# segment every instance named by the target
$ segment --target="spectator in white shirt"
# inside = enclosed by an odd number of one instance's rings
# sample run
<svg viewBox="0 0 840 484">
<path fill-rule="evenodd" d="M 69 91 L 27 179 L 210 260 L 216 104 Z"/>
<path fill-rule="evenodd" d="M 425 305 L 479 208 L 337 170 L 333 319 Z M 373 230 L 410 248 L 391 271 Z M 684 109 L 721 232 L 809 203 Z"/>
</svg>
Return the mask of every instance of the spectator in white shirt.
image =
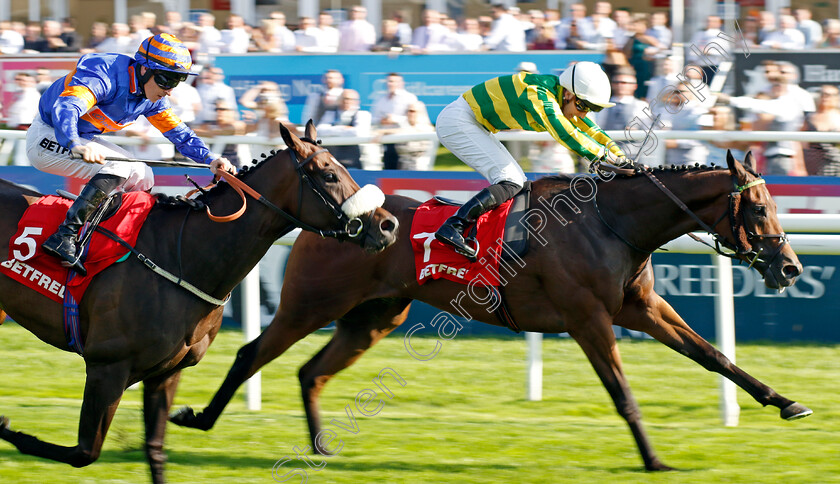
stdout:
<svg viewBox="0 0 840 484">
<path fill-rule="evenodd" d="M 406 22 L 403 14 L 399 11 L 394 11 L 391 18 L 397 22 L 397 30 L 399 41 L 402 45 L 409 45 L 412 40 L 412 34 L 413 32 L 411 26 Z"/>
<path fill-rule="evenodd" d="M 759 23 L 760 27 L 758 34 L 758 41 L 759 45 L 770 36 L 770 34 L 776 31 L 776 18 L 774 13 L 767 10 L 760 11 Z"/>
<path fill-rule="evenodd" d="M 138 47 L 142 41 L 154 35 L 146 26 L 146 18 L 141 14 L 131 15 L 129 21 L 129 25 L 131 32 L 131 36 L 136 46 Z"/>
<path fill-rule="evenodd" d="M 224 73 L 222 68 L 206 66 L 198 76 L 196 88 L 202 101 L 201 111 L 196 115 L 196 123 L 206 123 L 211 122 L 216 119 L 216 105 L 220 100 L 225 101 L 231 106 L 237 106 L 237 100 L 233 88 L 224 83 Z M 238 111 L 236 109 L 235 118 L 238 119 Z"/>
<path fill-rule="evenodd" d="M 799 70 L 796 65 L 788 61 L 777 61 L 776 63 L 779 69 L 779 74 L 786 80 L 788 85 L 785 94 L 795 104 L 806 114 L 816 111 L 816 103 L 814 97 L 810 92 L 799 85 Z"/>
<path fill-rule="evenodd" d="M 366 20 L 367 14 L 367 9 L 362 6 L 355 6 L 351 8 L 350 19 L 342 23 L 339 28 L 339 51 L 346 52 L 367 52 L 376 42 L 376 32 L 374 26 Z"/>
<path fill-rule="evenodd" d="M 571 35 L 572 25 L 574 23 L 576 30 L 576 37 L 584 40 L 592 38 L 594 33 L 590 18 L 586 18 L 586 8 L 584 4 L 580 3 L 575 3 L 570 6 L 570 15 L 562 19 L 556 28 L 557 34 L 555 45 L 556 49 L 563 50 L 571 48 L 567 43 L 569 38 L 574 36 Z"/>
<path fill-rule="evenodd" d="M 286 25 L 287 20 L 285 14 L 276 10 L 269 15 L 274 24 L 273 39 L 275 43 L 274 48 L 276 52 L 295 52 L 296 48 L 296 39 L 294 34 Z"/>
<path fill-rule="evenodd" d="M 172 91 L 168 99 L 172 107 L 172 112 L 186 124 L 191 127 L 195 122 L 197 115 L 202 109 L 202 100 L 196 88 L 192 86 L 189 82 L 180 82 Z"/>
<path fill-rule="evenodd" d="M 616 27 L 613 33 L 613 44 L 619 48 L 623 47 L 633 34 L 632 29 L 630 12 L 625 9 L 615 9 L 612 14 L 612 19 L 616 22 Z"/>
<path fill-rule="evenodd" d="M 823 32 L 821 25 L 812 19 L 812 13 L 810 9 L 804 8 L 799 8 L 795 10 L 794 14 L 797 21 L 797 28 L 802 32 L 805 37 L 805 47 L 810 49 L 816 47 L 818 43 L 822 40 Z"/>
<path fill-rule="evenodd" d="M 318 52 L 318 41 L 321 31 L 315 24 L 314 18 L 304 16 L 299 18 L 298 29 L 294 31 L 295 39 L 295 49 L 299 52 Z"/>
<path fill-rule="evenodd" d="M 725 52 L 722 47 L 719 49 L 713 45 L 707 48 L 712 43 L 716 43 L 719 47 L 721 44 L 721 39 L 719 36 L 723 24 L 722 19 L 718 16 L 709 16 L 706 21 L 705 29 L 694 34 L 690 43 L 691 48 L 687 50 L 686 56 L 688 61 L 693 64 L 702 67 L 706 83 L 710 83 L 716 72 L 719 64 L 724 60 Z"/>
<path fill-rule="evenodd" d="M 371 113 L 360 109 L 360 96 L 357 91 L 350 89 L 345 89 L 342 93 L 337 109 L 325 113 L 316 129 L 319 135 L 325 137 L 335 136 L 354 137 L 366 137 L 371 135 Z M 329 146 L 328 149 L 333 156 L 347 168 L 362 168 L 362 152 L 361 145 L 357 143 L 351 145 Z"/>
<path fill-rule="evenodd" d="M 378 128 L 394 128 L 405 122 L 408 107 L 418 100 L 415 95 L 405 90 L 403 76 L 397 73 L 388 73 L 386 80 L 386 92 L 376 100 L 372 107 L 372 123 Z M 384 145 L 383 165 L 385 169 L 397 169 L 399 157 L 395 145 Z"/>
<path fill-rule="evenodd" d="M 661 11 L 652 13 L 650 19 L 650 27 L 646 33 L 660 42 L 660 49 L 670 49 L 672 43 L 673 35 L 667 25 L 668 19 L 667 13 Z"/>
<path fill-rule="evenodd" d="M 130 29 L 127 24 L 115 22 L 111 24 L 111 35 L 101 43 L 96 46 L 96 51 L 102 53 L 120 53 L 133 55 L 137 51 L 139 44 L 135 45 L 134 40 L 130 34 Z"/>
<path fill-rule="evenodd" d="M 304 125 L 311 119 L 317 126 L 326 112 L 337 109 L 341 95 L 344 90 L 344 78 L 341 72 L 337 70 L 331 69 L 323 74 L 321 89 L 308 95 L 302 110 L 300 124 Z"/>
<path fill-rule="evenodd" d="M 321 39 L 318 44 L 324 48 L 324 52 L 337 52 L 340 40 L 340 33 L 333 25 L 333 16 L 328 12 L 322 11 L 319 16 L 318 26 L 321 32 Z"/>
<path fill-rule="evenodd" d="M 760 44 L 761 47 L 785 50 L 800 50 L 805 48 L 805 35 L 797 29 L 796 20 L 792 15 L 782 15 L 780 18 L 780 28 L 769 34 Z"/>
<path fill-rule="evenodd" d="M 222 42 L 221 33 L 215 26 L 215 16 L 206 12 L 199 15 L 196 26 L 199 33 L 197 51 L 202 54 L 213 55 L 221 52 Z"/>
<path fill-rule="evenodd" d="M 227 24 L 228 28 L 221 31 L 221 50 L 223 53 L 244 54 L 248 52 L 249 47 L 251 40 L 251 34 L 246 30 L 244 20 L 240 15 L 232 14 L 227 18 Z"/>
<path fill-rule="evenodd" d="M 468 17 L 462 20 L 462 28 L 458 35 L 458 41 L 461 51 L 478 51 L 482 48 L 484 40 L 483 36 L 480 33 L 480 26 L 477 18 Z"/>
<path fill-rule="evenodd" d="M 590 17 L 590 21 L 597 35 L 601 38 L 615 38 L 615 32 L 618 26 L 615 20 L 611 19 L 612 9 L 612 5 L 610 2 L 602 1 L 597 1 L 594 10 Z"/>
<path fill-rule="evenodd" d="M 23 36 L 19 33 L 12 29 L 11 22 L 7 21 L 0 21 L 0 54 L 19 54 L 23 48 L 24 42 Z"/>
<path fill-rule="evenodd" d="M 6 122 L 8 128 L 26 130 L 38 114 L 38 106 L 41 94 L 36 90 L 36 81 L 34 77 L 27 72 L 17 72 L 14 78 L 17 90 L 14 94 L 16 100 L 8 107 Z M 14 142 L 15 147 L 14 152 L 13 164 L 17 166 L 27 166 L 30 164 L 26 153 L 26 144 L 25 140 L 21 139 Z"/>
<path fill-rule="evenodd" d="M 423 14 L 423 24 L 414 30 L 411 44 L 412 52 L 420 54 L 430 52 L 452 50 L 451 47 L 447 44 L 447 40 L 450 35 L 450 31 L 445 26 L 441 24 L 441 15 L 437 10 L 426 9 Z"/>
<path fill-rule="evenodd" d="M 525 34 L 521 22 L 508 11 L 508 7 L 503 4 L 495 4 L 492 8 L 492 12 L 494 19 L 489 35 L 484 40 L 484 48 L 488 50 L 514 52 L 523 52 L 526 50 L 525 39 Z"/>
</svg>

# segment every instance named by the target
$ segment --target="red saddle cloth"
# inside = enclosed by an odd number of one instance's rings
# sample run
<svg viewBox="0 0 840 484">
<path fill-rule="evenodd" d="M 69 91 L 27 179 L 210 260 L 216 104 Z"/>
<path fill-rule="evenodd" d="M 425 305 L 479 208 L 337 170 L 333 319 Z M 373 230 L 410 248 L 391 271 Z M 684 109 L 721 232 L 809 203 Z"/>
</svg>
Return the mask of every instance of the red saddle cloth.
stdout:
<svg viewBox="0 0 840 484">
<path fill-rule="evenodd" d="M 443 278 L 464 284 L 468 284 L 473 280 L 480 277 L 486 285 L 499 286 L 498 272 L 499 260 L 502 250 L 502 243 L 506 219 L 513 201 L 509 200 L 496 209 L 482 215 L 476 223 L 477 237 L 479 248 L 476 262 L 472 263 L 465 257 L 455 252 L 453 248 L 435 239 L 434 234 L 444 221 L 456 212 L 459 207 L 442 204 L 432 199 L 418 207 L 414 216 L 410 233 L 411 241 L 415 257 L 416 276 L 419 284 L 435 279 Z"/>
<path fill-rule="evenodd" d="M 40 245 L 57 230 L 72 202 L 63 198 L 51 195 L 43 197 L 27 208 L 18 225 L 18 230 L 10 239 L 8 259 L 0 263 L 0 272 L 57 302 L 63 302 L 65 285 L 76 301 L 80 301 L 86 289 L 94 276 L 128 253 L 126 247 L 95 231 L 87 247 L 84 264 L 88 274 L 83 277 L 74 273 L 68 282 L 69 269 L 62 266 L 58 259 L 44 253 Z M 144 192 L 130 192 L 122 195 L 122 202 L 116 213 L 99 225 L 115 233 L 129 244 L 134 245 L 142 225 L 155 202 L 154 196 Z"/>
</svg>

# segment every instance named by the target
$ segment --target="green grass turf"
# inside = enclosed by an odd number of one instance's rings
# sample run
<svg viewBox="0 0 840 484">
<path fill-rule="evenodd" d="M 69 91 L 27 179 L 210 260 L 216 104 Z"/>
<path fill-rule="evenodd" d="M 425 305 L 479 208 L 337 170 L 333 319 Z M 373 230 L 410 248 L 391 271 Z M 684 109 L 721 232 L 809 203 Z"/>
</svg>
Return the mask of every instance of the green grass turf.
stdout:
<svg viewBox="0 0 840 484">
<path fill-rule="evenodd" d="M 837 346 L 739 345 L 737 357 L 743 368 L 784 395 L 811 407 L 816 414 L 791 423 L 780 419 L 776 408 L 762 408 L 740 389 L 741 425 L 729 429 L 721 425 L 718 408 L 718 377 L 653 341 L 622 341 L 620 345 L 630 383 L 641 406 L 652 442 L 663 462 L 682 470 L 675 473 L 645 474 L 631 436 L 579 348 L 571 340 L 547 339 L 544 344 L 545 378 L 543 401 L 525 401 L 525 344 L 522 338 L 456 338 L 445 342 L 436 358 L 422 363 L 407 354 L 401 335 L 392 335 L 327 385 L 321 402 L 325 427 L 335 429 L 344 446 L 338 456 L 327 458 L 323 470 L 309 472 L 309 483 L 557 483 L 840 483 L 840 407 L 837 403 L 840 356 Z M 166 445 L 169 454 L 168 479 L 174 483 L 273 482 L 271 470 L 277 460 L 308 444 L 296 376 L 298 368 L 327 341 L 329 334 L 321 332 L 302 341 L 263 370 L 263 410 L 248 412 L 240 392 L 210 433 L 169 426 Z M 2 378 L 0 413 L 11 417 L 11 427 L 61 445 L 74 445 L 85 372 L 80 357 L 49 347 L 13 323 L 0 326 Z M 132 483 L 149 481 L 142 448 L 141 391 L 127 391 L 112 425 L 100 460 L 83 470 L 20 454 L 10 444 L 0 441 L 0 483 Z M 229 368 L 242 337 L 238 331 L 223 331 L 202 363 L 184 372 L 175 406 L 190 404 L 199 409 L 206 405 Z M 391 383 L 395 395 L 375 417 L 363 417 L 355 410 L 358 432 L 356 436 L 329 423 L 334 417 L 346 420 L 345 409 L 364 388 L 376 388 L 370 380 L 384 368 L 393 368 L 408 382 L 404 389 Z M 431 350 L 433 339 L 412 339 L 417 350 Z M 289 470 L 302 462 L 293 460 L 282 469 Z M 286 482 L 301 482 L 293 476 Z"/>
</svg>

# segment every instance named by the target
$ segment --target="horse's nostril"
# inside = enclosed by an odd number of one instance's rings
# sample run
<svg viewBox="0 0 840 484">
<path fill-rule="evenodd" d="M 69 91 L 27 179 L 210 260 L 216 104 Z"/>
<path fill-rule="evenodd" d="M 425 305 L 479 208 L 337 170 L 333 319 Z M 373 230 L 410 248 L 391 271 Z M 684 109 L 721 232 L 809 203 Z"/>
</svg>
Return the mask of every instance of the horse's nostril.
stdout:
<svg viewBox="0 0 840 484">
<path fill-rule="evenodd" d="M 391 232 L 395 230 L 397 225 L 396 224 L 394 220 L 388 219 L 384 219 L 380 224 L 380 228 L 382 232 Z"/>
<path fill-rule="evenodd" d="M 784 267 L 782 271 L 785 277 L 791 279 L 797 277 L 801 274 L 801 270 L 799 266 L 794 264 L 789 264 Z"/>
</svg>

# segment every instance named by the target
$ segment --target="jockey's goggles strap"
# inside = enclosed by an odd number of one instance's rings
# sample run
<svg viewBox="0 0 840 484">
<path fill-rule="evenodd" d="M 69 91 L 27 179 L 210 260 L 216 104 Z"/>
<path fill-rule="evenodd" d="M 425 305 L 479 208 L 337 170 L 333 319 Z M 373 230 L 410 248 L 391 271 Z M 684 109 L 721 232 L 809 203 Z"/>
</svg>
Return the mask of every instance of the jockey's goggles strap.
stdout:
<svg viewBox="0 0 840 484">
<path fill-rule="evenodd" d="M 752 187 L 764 184 L 767 182 L 762 178 L 758 178 L 760 179 L 757 179 L 740 186 L 735 186 L 738 191 L 738 192 L 742 192 Z"/>
</svg>

